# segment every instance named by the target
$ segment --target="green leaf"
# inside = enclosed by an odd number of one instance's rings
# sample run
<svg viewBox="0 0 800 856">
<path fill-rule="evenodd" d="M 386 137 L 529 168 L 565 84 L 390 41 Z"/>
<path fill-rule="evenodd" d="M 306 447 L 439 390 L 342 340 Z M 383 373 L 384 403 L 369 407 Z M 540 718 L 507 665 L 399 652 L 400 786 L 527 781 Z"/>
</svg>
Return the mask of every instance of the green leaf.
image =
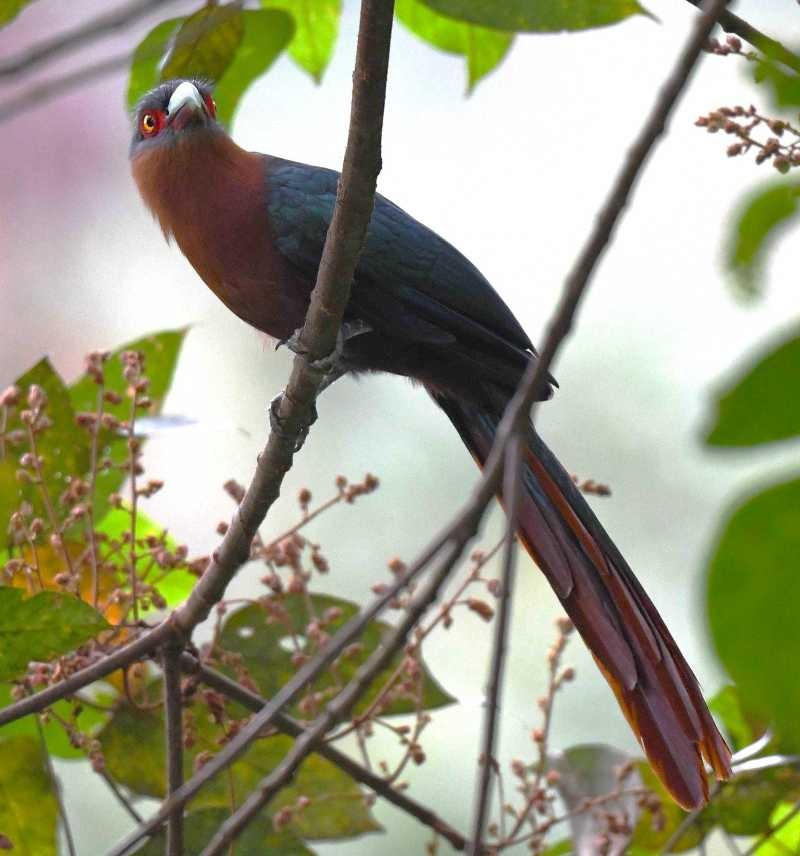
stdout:
<svg viewBox="0 0 800 856">
<path fill-rule="evenodd" d="M 52 782 L 43 758 L 40 740 L 24 736 L 20 736 L 0 743 L 2 750 L 2 763 L 0 767 L 0 830 L 13 844 L 12 854 L 36 856 L 57 856 L 57 826 L 58 810 Z"/>
<path fill-rule="evenodd" d="M 509 50 L 513 40 L 512 35 L 450 18 L 433 11 L 420 0 L 396 0 L 395 15 L 413 33 L 435 47 L 446 52 L 464 56 L 467 62 L 468 78 L 468 92 L 472 91 L 477 83 L 499 65 Z"/>
<path fill-rule="evenodd" d="M 541 856 L 564 856 L 564 854 L 569 854 L 573 852 L 572 843 L 570 839 L 563 839 L 546 848 L 541 854 Z"/>
<path fill-rule="evenodd" d="M 178 78 L 203 78 L 215 82 L 221 79 L 233 60 L 242 39 L 244 30 L 243 14 L 238 3 L 219 6 L 215 5 L 203 6 L 197 12 L 186 18 L 171 40 L 159 75 L 163 81 Z"/>
<path fill-rule="evenodd" d="M 619 788 L 619 779 L 617 771 L 632 760 L 628 755 L 610 746 L 599 744 L 585 744 L 571 747 L 548 760 L 550 767 L 559 773 L 556 787 L 566 807 L 574 850 L 579 853 L 589 853 L 594 850 L 599 836 L 608 833 L 610 837 L 610 852 L 623 852 L 631 835 L 617 832 L 609 832 L 606 818 L 595 813 L 584 811 L 586 800 L 599 797 L 605 798 Z M 604 810 L 626 818 L 631 827 L 635 826 L 639 813 L 636 797 L 629 795 L 603 801 Z M 641 788 L 643 783 L 635 768 L 625 782 L 625 789 Z"/>
<path fill-rule="evenodd" d="M 782 109 L 800 107 L 800 75 L 787 70 L 781 65 L 770 60 L 764 60 L 754 64 L 753 75 L 756 83 L 765 85 L 770 92 L 774 106 Z"/>
<path fill-rule="evenodd" d="M 643 852 L 661 853 L 666 844 L 686 818 L 687 813 L 675 803 L 646 762 L 642 761 L 636 765 L 645 786 L 659 798 L 661 808 L 656 814 L 647 806 L 641 807 L 638 821 L 631 839 L 631 847 L 624 852 L 632 854 L 639 854 Z M 706 837 L 713 825 L 707 809 L 702 811 L 668 852 L 677 853 L 694 849 Z"/>
<path fill-rule="evenodd" d="M 75 649 L 109 626 L 103 617 L 89 605 L 73 596 L 45 590 L 25 600 L 22 589 L 10 587 L 0 587 L 0 681 L 8 680 L 24 672 L 30 661 L 46 661 Z"/>
<path fill-rule="evenodd" d="M 287 831 L 303 838 L 334 839 L 350 837 L 379 829 L 365 805 L 360 789 L 349 777 L 334 765 L 317 755 L 310 755 L 295 778 L 270 805 L 271 810 L 294 804 L 302 794 L 312 801 L 298 818 L 294 818 Z M 162 799 L 165 793 L 163 718 L 160 710 L 139 710 L 126 706 L 118 709 L 109 723 L 99 735 L 108 772 L 117 781 L 139 794 Z M 252 790 L 283 758 L 293 744 L 292 738 L 277 735 L 257 741 L 231 768 L 231 778 L 220 776 L 206 787 L 191 804 L 196 808 L 230 809 L 231 790 L 241 798 Z M 197 701 L 188 707 L 194 724 L 194 744 L 185 754 L 185 774 L 191 775 L 198 752 L 218 752 L 222 730 L 213 724 L 206 707 Z M 162 683 L 156 682 L 148 688 L 148 697 L 159 698 Z M 229 716 L 242 715 L 241 707 L 229 705 Z"/>
<path fill-rule="evenodd" d="M 770 826 L 774 827 L 782 823 L 784 824 L 763 843 L 755 850 L 755 856 L 787 856 L 787 854 L 796 854 L 800 849 L 800 816 L 797 812 L 797 806 L 790 803 L 783 803 L 776 807 L 770 819 Z M 794 816 L 787 820 L 790 815 Z"/>
<path fill-rule="evenodd" d="M 86 705 L 64 701 L 59 701 L 50 707 L 59 719 L 73 724 L 84 733 L 93 733 L 109 719 L 108 713 Z M 82 759 L 86 757 L 86 752 L 72 745 L 65 730 L 54 716 L 41 724 L 48 750 L 54 756 L 67 759 Z M 27 716 L 0 727 L 0 757 L 4 757 L 7 744 L 2 741 L 21 736 L 27 736 L 39 740 L 36 717 Z M 0 683 L 0 710 L 14 702 L 9 684 Z M 76 708 L 80 711 L 78 715 L 73 715 Z"/>
<path fill-rule="evenodd" d="M 734 509 L 723 526 L 707 568 L 706 605 L 714 647 L 726 670 L 736 683 L 744 706 L 773 722 L 785 751 L 800 751 L 800 682 L 786 678 L 795 673 L 800 653 L 800 623 L 797 619 L 797 605 L 800 601 L 800 479 L 794 479 L 771 487 L 748 498 Z"/>
<path fill-rule="evenodd" d="M 36 436 L 37 451 L 43 458 L 44 481 L 54 507 L 67 485 L 67 475 L 83 475 L 89 468 L 88 434 L 77 426 L 68 390 L 48 360 L 44 358 L 14 382 L 24 397 L 32 384 L 40 386 L 47 395 L 46 415 L 53 424 Z M 16 477 L 21 454 L 31 450 L 26 441 L 22 446 L 6 445 L 6 456 L 0 459 L 0 543 L 5 542 L 9 518 L 23 500 L 30 502 L 38 516 L 46 517 L 44 505 L 39 487 L 28 482 L 20 484 Z M 8 431 L 25 430 L 18 414 L 25 408 L 24 403 L 11 412 L 7 427 Z"/>
<path fill-rule="evenodd" d="M 756 737 L 743 707 L 737 688 L 732 685 L 726 685 L 713 697 L 708 701 L 708 707 L 723 723 L 725 730 L 733 745 L 735 751 L 739 750 L 753 742 Z"/>
<path fill-rule="evenodd" d="M 294 675 L 297 667 L 291 663 L 294 645 L 304 652 L 311 653 L 312 645 L 305 635 L 306 628 L 312 620 L 324 617 L 328 610 L 338 610 L 339 617 L 324 623 L 324 632 L 331 635 L 359 611 L 357 605 L 349 601 L 325 595 L 311 595 L 308 599 L 300 593 L 282 596 L 274 595 L 262 601 L 267 608 L 257 605 L 246 606 L 230 614 L 224 624 L 219 643 L 223 649 L 241 654 L 244 664 L 263 696 L 269 698 Z M 359 667 L 379 644 L 390 627 L 383 622 L 372 621 L 361 638 L 363 645 L 359 651 L 340 656 L 313 687 L 318 691 L 343 685 L 353 677 Z M 422 705 L 423 709 L 436 709 L 455 701 L 438 684 L 423 664 L 422 677 L 423 682 Z M 385 716 L 416 711 L 415 687 L 413 691 L 401 692 L 388 700 L 382 709 Z M 355 713 L 361 713 L 369 707 L 399 663 L 399 657 L 378 677 L 355 708 Z M 301 704 L 295 711 L 302 718 L 307 718 L 308 710 L 303 712 Z M 308 610 L 310 601 L 313 614 Z"/>
<path fill-rule="evenodd" d="M 257 10 L 241 12 L 243 31 L 237 49 L 225 71 L 217 81 L 214 91 L 218 121 L 229 126 L 239 102 L 247 87 L 267 70 L 279 55 L 289 44 L 294 33 L 294 25 L 292 17 L 284 12 L 275 10 Z M 165 78 L 160 73 L 160 60 L 167 48 L 174 33 L 185 19 L 175 18 L 161 23 L 147 34 L 134 53 L 128 89 L 128 105 L 131 110 L 141 97 Z"/>
<path fill-rule="evenodd" d="M 181 17 L 176 17 L 162 22 L 153 28 L 136 47 L 133 54 L 129 77 L 126 102 L 128 110 L 133 110 L 141 97 L 160 82 L 159 68 L 161 59 L 164 55 L 173 36 L 185 19 Z"/>
<path fill-rule="evenodd" d="M 146 413 L 140 409 L 136 415 L 154 416 L 161 413 L 164 400 L 171 384 L 187 328 L 182 328 L 149 335 L 128 343 L 113 351 L 104 365 L 105 388 L 123 397 L 119 404 L 103 403 L 104 412 L 124 421 L 130 417 L 131 403 L 126 393 L 128 384 L 123 375 L 123 366 L 120 356 L 126 351 L 138 351 L 144 355 L 144 373 L 150 382 L 147 393 L 152 404 Z M 127 477 L 127 472 L 117 466 L 99 472 L 96 479 L 96 490 L 94 504 L 95 519 L 99 520 L 109 509 L 108 498 L 111 493 L 118 491 Z M 75 412 L 96 412 L 98 387 L 88 374 L 84 374 L 69 387 L 69 395 Z M 109 458 L 116 464 L 122 464 L 128 457 L 126 437 L 118 432 L 103 429 L 99 436 L 99 447 L 103 456 Z M 89 469 L 88 458 L 85 469 Z"/>
<path fill-rule="evenodd" d="M 800 194 L 800 185 L 783 182 L 777 183 L 772 182 L 748 195 L 742 204 L 733 220 L 733 229 L 729 237 L 726 255 L 726 266 L 734 277 L 734 284 L 740 296 L 747 298 L 759 297 L 764 263 L 769 249 L 782 232 L 791 224 L 797 213 Z"/>
<path fill-rule="evenodd" d="M 289 45 L 294 33 L 294 24 L 290 15 L 276 10 L 257 10 L 243 12 L 245 28 L 243 38 L 233 62 L 215 88 L 214 95 L 217 106 L 217 117 L 219 121 L 230 127 L 237 107 L 241 98 L 251 83 L 267 71 L 283 50 Z"/>
<path fill-rule="evenodd" d="M 9 23 L 21 12 L 23 8 L 30 4 L 34 0 L 0 0 L 0 27 L 4 26 Z"/>
<path fill-rule="evenodd" d="M 552 0 L 511 0 L 499 3 L 494 0 L 422 0 L 429 6 L 443 15 L 486 27 L 512 32 L 553 32 L 567 30 L 573 31 L 605 26 L 616 23 L 634 14 L 647 14 L 637 0 Z"/>
<path fill-rule="evenodd" d="M 788 767 L 784 769 L 766 770 L 738 776 L 722 788 L 714 800 L 709 810 L 716 822 L 732 835 L 748 836 L 762 834 L 769 826 L 774 807 L 782 800 L 794 799 L 800 785 L 800 777 L 794 769 Z"/>
<path fill-rule="evenodd" d="M 338 33 L 341 10 L 341 0 L 261 0 L 261 7 L 282 9 L 291 14 L 295 23 L 295 34 L 289 46 L 289 54 L 299 66 L 310 74 L 316 82 L 320 83 L 331 58 Z"/>
<path fill-rule="evenodd" d="M 263 812 L 250 823 L 236 840 L 235 853 L 239 856 L 261 856 L 266 853 L 272 856 L 314 856 L 313 852 L 306 847 L 300 838 L 285 829 L 275 834 L 268 812 Z M 218 809 L 211 809 L 200 811 L 193 811 L 184 818 L 184 856 L 194 856 L 201 853 L 218 829 L 231 814 L 230 810 Z M 162 828 L 160 833 L 150 839 L 144 847 L 136 851 L 138 856 L 161 856 L 165 853 L 166 833 Z"/>
<path fill-rule="evenodd" d="M 761 350 L 754 359 L 748 360 L 728 385 L 716 395 L 716 413 L 714 423 L 706 437 L 706 443 L 711 446 L 738 447 L 769 443 L 800 436 L 800 402 L 794 396 L 788 395 L 786 391 L 800 389 L 800 331 L 796 327 L 789 335 L 784 337 L 780 343 Z"/>
</svg>

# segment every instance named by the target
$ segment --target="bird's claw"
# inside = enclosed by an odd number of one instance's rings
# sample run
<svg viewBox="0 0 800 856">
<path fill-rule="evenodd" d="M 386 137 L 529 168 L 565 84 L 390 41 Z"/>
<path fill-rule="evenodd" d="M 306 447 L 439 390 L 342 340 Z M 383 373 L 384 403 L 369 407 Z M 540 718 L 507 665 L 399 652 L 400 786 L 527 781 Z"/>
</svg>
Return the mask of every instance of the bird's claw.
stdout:
<svg viewBox="0 0 800 856">
<path fill-rule="evenodd" d="M 360 318 L 343 321 L 337 335 L 337 341 L 333 351 L 326 356 L 314 360 L 308 359 L 308 351 L 301 340 L 302 328 L 296 329 L 291 336 L 278 342 L 276 346 L 276 350 L 284 345 L 295 354 L 305 357 L 310 367 L 325 375 L 318 391 L 320 392 L 340 377 L 346 372 L 343 356 L 345 344 L 354 337 L 371 331 L 372 327 Z"/>
<path fill-rule="evenodd" d="M 282 392 L 272 400 L 269 406 L 269 419 L 271 431 L 286 442 L 293 444 L 293 450 L 296 454 L 302 448 L 308 436 L 310 428 L 317 419 L 317 412 L 315 404 L 312 403 L 310 413 L 307 422 L 301 426 L 297 436 L 290 435 L 285 428 L 284 420 L 280 415 L 280 407 L 283 396 Z"/>
</svg>

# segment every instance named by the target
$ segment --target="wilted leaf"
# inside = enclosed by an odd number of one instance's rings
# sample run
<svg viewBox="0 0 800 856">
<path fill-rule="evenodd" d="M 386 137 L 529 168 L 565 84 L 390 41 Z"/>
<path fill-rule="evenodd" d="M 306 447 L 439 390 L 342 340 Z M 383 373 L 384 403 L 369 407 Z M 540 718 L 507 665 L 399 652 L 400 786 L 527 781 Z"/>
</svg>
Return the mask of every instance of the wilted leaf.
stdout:
<svg viewBox="0 0 800 856">
<path fill-rule="evenodd" d="M 782 182 L 769 184 L 758 189 L 746 197 L 733 220 L 733 229 L 728 242 L 726 265 L 734 277 L 734 283 L 741 296 L 750 298 L 758 296 L 761 290 L 761 276 L 765 259 L 772 244 L 793 221 L 797 213 L 800 194 L 800 185 Z"/>
<path fill-rule="evenodd" d="M 57 805 L 52 782 L 44 762 L 40 742 L 30 737 L 20 736 L 0 743 L 0 830 L 13 844 L 12 856 L 35 856 L 54 856 L 57 852 Z"/>
<path fill-rule="evenodd" d="M 23 396 L 27 395 L 28 388 L 34 384 L 42 388 L 48 397 L 45 414 L 53 424 L 36 436 L 37 453 L 44 459 L 42 465 L 44 480 L 52 502 L 56 506 L 59 497 L 67 487 L 67 475 L 83 475 L 89 467 L 88 435 L 76 424 L 68 390 L 48 360 L 44 358 L 14 382 Z M 16 473 L 20 466 L 20 456 L 31 449 L 26 441 L 22 446 L 5 445 L 5 457 L 0 458 L 0 544 L 7 544 L 7 528 L 10 517 L 24 499 L 31 503 L 37 515 L 46 519 L 45 508 L 39 487 L 30 483 L 17 481 Z M 18 413 L 26 407 L 24 399 L 19 407 L 11 411 L 7 431 L 25 430 Z"/>
<path fill-rule="evenodd" d="M 284 12 L 276 10 L 256 10 L 243 12 L 245 28 L 243 38 L 234 60 L 214 90 L 214 96 L 217 106 L 217 118 L 225 125 L 230 126 L 236 109 L 242 96 L 253 81 L 264 74 L 281 53 L 289 44 L 294 34 L 294 24 L 292 18 Z"/>
<path fill-rule="evenodd" d="M 74 724 L 84 733 L 91 733 L 99 728 L 109 717 L 107 713 L 89 705 L 80 705 L 64 701 L 59 701 L 50 707 L 56 716 L 41 724 L 48 750 L 54 756 L 67 759 L 85 759 L 86 755 L 84 750 L 73 747 L 65 730 L 55 718 Z M 37 722 L 35 717 L 27 716 L 0 727 L 0 770 L 6 751 L 13 751 L 14 743 L 9 744 L 7 750 L 3 741 L 22 736 L 30 737 L 39 741 Z M 14 702 L 9 684 L 0 683 L 0 710 Z M 78 717 L 73 714 L 77 706 L 80 710 Z"/>
<path fill-rule="evenodd" d="M 304 636 L 305 628 L 313 618 L 324 616 L 327 610 L 338 610 L 339 616 L 325 625 L 325 632 L 331 635 L 358 611 L 357 604 L 327 595 L 311 595 L 310 600 L 315 614 L 309 614 L 308 602 L 303 595 L 272 596 L 271 600 L 282 613 L 284 620 L 277 620 L 259 606 L 246 606 L 230 614 L 225 622 L 219 643 L 223 649 L 241 654 L 245 666 L 265 697 L 270 697 L 295 674 L 296 668 L 292 663 L 292 651 L 294 644 L 304 651 L 310 643 Z M 361 638 L 363 646 L 360 650 L 339 657 L 314 686 L 319 690 L 347 683 L 391 628 L 384 622 L 372 621 Z M 433 709 L 452 703 L 453 699 L 438 684 L 423 666 L 423 685 L 422 708 Z M 414 712 L 416 708 L 415 688 L 391 700 L 382 709 L 384 715 Z M 368 708 L 396 667 L 399 659 L 380 674 L 355 709 L 358 714 Z M 290 628 L 295 630 L 294 638 Z"/>
<path fill-rule="evenodd" d="M 177 78 L 201 78 L 216 82 L 221 78 L 232 62 L 242 39 L 244 30 L 243 15 L 240 4 L 204 6 L 185 20 L 172 38 L 160 70 L 161 80 Z"/>
<path fill-rule="evenodd" d="M 268 812 L 263 812 L 250 823 L 236 840 L 235 853 L 239 856 L 260 856 L 265 853 L 274 856 L 314 856 L 313 852 L 306 847 L 300 838 L 288 831 L 273 832 L 272 825 Z M 194 856 L 201 853 L 218 829 L 230 815 L 230 810 L 218 809 L 209 809 L 201 811 L 193 811 L 186 816 L 184 823 L 184 856 Z M 149 839 L 148 843 L 141 849 L 137 850 L 137 856 L 162 856 L 165 852 L 166 834 L 163 829 L 159 834 Z"/>
<path fill-rule="evenodd" d="M 295 803 L 302 794 L 312 799 L 300 817 L 287 827 L 287 831 L 304 838 L 325 839 L 345 838 L 379 829 L 364 804 L 360 789 L 346 774 L 320 756 L 310 755 L 291 784 L 271 804 L 271 810 Z M 164 797 L 163 719 L 160 710 L 136 710 L 130 707 L 122 707 L 116 711 L 112 719 L 99 736 L 109 774 L 117 781 L 138 794 L 159 798 Z M 281 761 L 294 742 L 290 738 L 278 735 L 257 741 L 246 754 L 230 768 L 235 794 L 247 794 Z M 196 727 L 194 745 L 185 754 L 185 773 L 191 775 L 198 752 L 218 752 L 220 730 L 210 722 L 208 711 L 198 702 L 190 707 Z M 193 807 L 229 809 L 231 784 L 225 775 L 209 784 L 192 803 Z M 148 687 L 148 697 L 158 698 L 161 691 L 160 681 Z M 245 713 L 236 706 L 229 706 L 229 715 L 234 718 Z"/>
<path fill-rule="evenodd" d="M 411 32 L 440 50 L 464 56 L 467 62 L 468 78 L 468 91 L 471 92 L 479 81 L 497 67 L 507 53 L 513 40 L 512 34 L 490 29 L 461 21 L 439 14 L 419 0 L 396 0 L 395 15 Z"/>
<path fill-rule="evenodd" d="M 30 661 L 46 661 L 75 649 L 109 626 L 100 614 L 90 606 L 74 596 L 45 591 L 26 599 L 22 590 L 11 587 L 0 587 L 0 680 L 8 680 L 24 672 Z"/>
<path fill-rule="evenodd" d="M 0 27 L 4 26 L 10 22 L 21 12 L 23 8 L 30 4 L 34 0 L 0 0 Z"/>
<path fill-rule="evenodd" d="M 499 3 L 494 0 L 422 0 L 440 14 L 486 27 L 512 32 L 550 32 L 566 30 L 581 30 L 609 25 L 620 21 L 632 15 L 646 12 L 636 0 L 572 0 L 568 4 L 561 0 L 539 0 L 535 3 L 530 0 L 509 0 Z"/>
<path fill-rule="evenodd" d="M 707 570 L 707 610 L 714 647 L 728 673 L 735 681 L 744 705 L 774 723 L 782 746 L 800 750 L 800 683 L 788 677 L 795 674 L 800 653 L 800 623 L 797 619 L 797 605 L 800 601 L 800 480 L 795 479 L 769 488 L 748 498 L 737 506 L 728 517 L 719 536 Z"/>
<path fill-rule="evenodd" d="M 288 50 L 291 57 L 319 83 L 332 55 L 338 33 L 341 10 L 341 0 L 261 0 L 261 7 L 266 8 L 281 9 L 291 14 L 295 23 L 295 33 Z"/>
<path fill-rule="evenodd" d="M 738 370 L 735 377 L 716 396 L 716 409 L 715 422 L 707 434 L 706 441 L 711 446 L 741 447 L 773 442 L 800 436 L 800 400 L 786 391 L 800 389 L 800 333 L 795 329 L 778 344 L 761 350 L 756 357 Z"/>
<path fill-rule="evenodd" d="M 569 822 L 574 853 L 578 856 L 592 856 L 598 852 L 598 837 L 608 832 L 607 825 L 604 818 L 591 811 L 579 811 L 587 798 L 604 797 L 620 787 L 619 770 L 631 761 L 628 755 L 610 746 L 599 744 L 573 746 L 549 759 L 549 767 L 560 774 L 556 786 L 570 816 Z M 635 825 L 639 814 L 637 798 L 633 795 L 603 802 L 603 810 L 625 816 L 632 829 Z M 617 856 L 625 852 L 630 836 L 623 834 L 610 834 L 608 840 L 607 856 Z M 623 782 L 626 790 L 642 787 L 641 777 L 635 767 Z"/>
</svg>

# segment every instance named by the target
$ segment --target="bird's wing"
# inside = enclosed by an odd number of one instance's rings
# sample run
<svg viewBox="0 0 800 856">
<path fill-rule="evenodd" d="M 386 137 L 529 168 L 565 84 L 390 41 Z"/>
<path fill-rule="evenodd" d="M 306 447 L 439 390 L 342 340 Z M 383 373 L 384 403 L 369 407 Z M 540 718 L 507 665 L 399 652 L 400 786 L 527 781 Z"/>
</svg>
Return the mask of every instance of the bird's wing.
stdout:
<svg viewBox="0 0 800 856">
<path fill-rule="evenodd" d="M 482 274 L 457 249 L 381 195 L 377 194 L 366 242 L 357 268 L 350 308 L 378 329 L 385 325 L 385 332 L 430 342 L 438 336 L 442 342 L 463 341 L 524 362 L 534 348 L 512 313 Z M 311 278 L 316 274 L 335 202 L 338 172 L 275 158 L 266 159 L 269 216 L 275 245 L 291 264 Z"/>
</svg>

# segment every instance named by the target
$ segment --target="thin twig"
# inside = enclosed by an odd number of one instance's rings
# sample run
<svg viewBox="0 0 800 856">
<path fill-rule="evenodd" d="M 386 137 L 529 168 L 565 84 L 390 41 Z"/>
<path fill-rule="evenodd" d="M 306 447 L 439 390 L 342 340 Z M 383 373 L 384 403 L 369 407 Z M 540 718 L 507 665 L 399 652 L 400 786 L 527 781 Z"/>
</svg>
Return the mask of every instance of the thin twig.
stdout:
<svg viewBox="0 0 800 856">
<path fill-rule="evenodd" d="M 91 65 L 84 65 L 59 77 L 34 85 L 0 104 L 0 123 L 7 121 L 41 104 L 46 103 L 74 89 L 121 70 L 127 68 L 131 60 L 130 52 L 105 58 Z"/>
<path fill-rule="evenodd" d="M 36 716 L 36 722 L 42 755 L 55 796 L 65 835 L 69 856 L 77 856 L 77 853 L 67 813 L 64 806 L 62 789 L 59 781 L 56 776 L 50 753 L 46 741 L 40 718 Z"/>
<path fill-rule="evenodd" d="M 182 725 L 181 672 L 179 661 L 181 648 L 167 643 L 162 650 L 164 701 L 165 744 L 167 763 L 167 796 L 173 794 L 183 784 L 183 742 Z M 183 856 L 183 810 L 179 807 L 169 815 L 167 822 L 167 837 L 166 856 Z"/>
<path fill-rule="evenodd" d="M 409 814 L 447 839 L 456 850 L 463 851 L 466 845 L 466 839 L 432 811 L 398 790 L 388 785 L 383 778 L 353 761 L 350 757 L 327 743 L 321 743 L 314 751 L 401 810 Z M 261 710 L 267 701 L 224 675 L 202 664 L 192 654 L 184 653 L 181 657 L 181 667 L 188 673 L 197 675 L 204 683 L 254 712 Z M 280 713 L 274 718 L 273 724 L 278 730 L 292 737 L 299 737 L 305 730 L 303 725 L 288 715 Z"/>
<path fill-rule="evenodd" d="M 14 77 L 30 71 L 37 66 L 106 36 L 134 22 L 138 19 L 161 7 L 175 2 L 175 0 L 132 0 L 130 2 L 67 31 L 48 38 L 22 51 L 16 55 L 0 61 L 0 77 Z"/>
<path fill-rule="evenodd" d="M 791 810 L 765 832 L 744 852 L 743 856 L 753 856 L 765 842 L 769 841 L 772 836 L 800 814 L 800 801 L 797 801 Z"/>
<path fill-rule="evenodd" d="M 516 524 L 519 510 L 521 479 L 521 453 L 525 435 L 519 430 L 512 435 L 506 450 L 504 470 L 504 484 L 503 495 L 507 518 L 498 612 L 495 622 L 493 643 L 481 753 L 479 764 L 480 771 L 470 849 L 471 856 L 479 856 L 483 850 L 483 837 L 490 801 L 492 774 L 495 767 L 495 748 L 497 736 L 499 712 L 511 611 L 516 555 Z"/>
<path fill-rule="evenodd" d="M 101 770 L 98 774 L 103 780 L 119 803 L 136 823 L 142 823 L 144 818 L 137 812 L 130 800 L 126 797 L 118 786 L 105 770 Z"/>
<path fill-rule="evenodd" d="M 259 783 L 256 789 L 236 812 L 226 820 L 201 854 L 201 856 L 218 856 L 293 777 L 304 760 L 312 752 L 331 728 L 345 717 L 369 687 L 375 678 L 391 661 L 396 654 L 405 644 L 410 632 L 437 597 L 451 570 L 462 554 L 465 545 L 456 542 L 447 551 L 438 568 L 434 569 L 423 589 L 413 600 L 399 624 L 361 666 L 352 680 L 328 705 L 325 711 L 296 740 L 292 748 L 277 767 Z"/>
<path fill-rule="evenodd" d="M 771 58 L 778 61 L 797 72 L 800 72 L 800 57 L 788 50 L 784 45 L 760 31 L 741 18 L 729 11 L 723 11 L 717 20 L 724 31 L 737 35 Z M 686 0 L 697 8 L 702 6 L 703 0 Z"/>
</svg>

